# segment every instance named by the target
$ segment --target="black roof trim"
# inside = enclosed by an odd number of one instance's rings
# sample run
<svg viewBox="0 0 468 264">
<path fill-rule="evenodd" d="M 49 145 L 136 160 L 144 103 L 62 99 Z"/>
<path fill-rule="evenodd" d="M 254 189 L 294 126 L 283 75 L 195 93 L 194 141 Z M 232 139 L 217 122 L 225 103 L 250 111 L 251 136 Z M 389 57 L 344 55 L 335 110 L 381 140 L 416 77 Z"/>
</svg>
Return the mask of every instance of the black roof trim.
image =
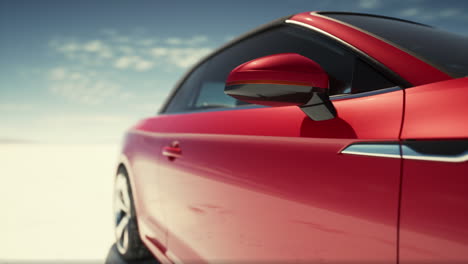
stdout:
<svg viewBox="0 0 468 264">
<path fill-rule="evenodd" d="M 315 13 L 326 16 L 330 14 L 331 15 L 335 14 L 340 15 L 347 15 L 364 16 L 380 18 L 388 19 L 403 22 L 414 24 L 431 28 L 433 28 L 433 26 L 412 21 L 398 18 L 380 15 L 371 14 L 365 13 L 345 12 L 333 11 L 320 11 Z"/>
</svg>

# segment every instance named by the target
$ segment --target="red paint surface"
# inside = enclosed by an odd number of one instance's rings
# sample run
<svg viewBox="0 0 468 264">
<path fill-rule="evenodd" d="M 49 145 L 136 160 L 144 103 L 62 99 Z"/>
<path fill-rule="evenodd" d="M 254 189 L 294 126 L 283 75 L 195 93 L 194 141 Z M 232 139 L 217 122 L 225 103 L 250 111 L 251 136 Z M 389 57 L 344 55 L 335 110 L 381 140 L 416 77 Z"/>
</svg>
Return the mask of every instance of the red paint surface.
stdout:
<svg viewBox="0 0 468 264">
<path fill-rule="evenodd" d="M 461 78 L 448 81 L 430 84 L 406 90 L 406 99 L 405 124 L 403 128 L 402 135 L 402 139 L 460 139 L 468 137 L 468 78 Z"/>
<path fill-rule="evenodd" d="M 468 263 L 468 162 L 456 163 L 404 160 L 403 167 L 403 174 L 400 237 L 400 264 L 423 263 Z"/>
<path fill-rule="evenodd" d="M 224 260 L 233 262 L 250 261 L 359 261 L 396 263 L 396 244 L 400 161 L 396 159 L 343 155 L 338 152 L 350 143 L 365 140 L 396 140 L 400 131 L 403 103 L 403 91 L 389 93 L 361 98 L 334 101 L 339 117 L 328 121 L 313 122 L 296 107 L 279 107 L 158 116 L 141 121 L 129 135 L 125 152 L 130 158 L 133 167 L 136 202 L 141 203 L 138 213 L 140 224 L 148 237 L 158 235 L 152 228 L 167 230 L 167 240 L 159 238 L 167 249 L 184 262 L 199 261 L 219 262 Z M 172 161 L 161 155 L 162 149 L 178 140 L 182 155 Z"/>
<path fill-rule="evenodd" d="M 325 17 L 314 15 L 309 12 L 305 12 L 293 16 L 291 20 L 301 22 L 313 26 L 331 34 L 352 45 L 372 57 L 415 86 L 426 84 L 434 82 L 452 79 L 450 76 L 443 72 L 403 51 L 381 40 L 359 30 Z"/>
<path fill-rule="evenodd" d="M 457 163 L 404 160 L 403 167 L 400 243 L 400 263 L 468 263 L 468 162 Z M 402 139 L 417 139 L 421 140 L 436 139 L 468 139 L 468 78 L 459 79 L 412 88 L 406 91 L 406 101 L 405 122 L 402 135 Z"/>
<path fill-rule="evenodd" d="M 303 85 L 328 89 L 328 84 L 329 80 L 328 76 L 321 66 L 315 62 L 305 57 L 295 53 L 284 53 L 267 56 L 250 61 L 236 67 L 229 75 L 226 81 L 227 85 L 230 85 L 255 82 L 256 83 L 289 84 Z"/>
</svg>

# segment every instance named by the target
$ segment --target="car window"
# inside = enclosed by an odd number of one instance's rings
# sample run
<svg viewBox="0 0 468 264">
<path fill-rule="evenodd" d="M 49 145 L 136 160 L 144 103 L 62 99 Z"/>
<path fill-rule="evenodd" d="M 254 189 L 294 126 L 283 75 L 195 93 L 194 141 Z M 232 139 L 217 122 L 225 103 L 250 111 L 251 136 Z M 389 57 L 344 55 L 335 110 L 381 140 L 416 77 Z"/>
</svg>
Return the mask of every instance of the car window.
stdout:
<svg viewBox="0 0 468 264">
<path fill-rule="evenodd" d="M 288 25 L 274 28 L 251 37 L 223 50 L 204 63 L 201 77 L 189 77 L 179 90 L 184 89 L 192 89 L 186 93 L 193 94 L 193 98 L 178 96 L 179 93 L 184 94 L 186 92 L 178 91 L 165 113 L 175 112 L 200 110 L 210 108 L 231 108 L 246 104 L 224 94 L 225 82 L 230 72 L 239 65 L 248 61 L 264 56 L 282 53 L 297 53 L 309 58 L 318 63 L 328 74 L 330 78 L 330 95 L 356 93 L 396 86 L 378 72 L 359 59 L 352 53 L 336 43 L 336 42 L 310 30 Z M 195 82 L 192 84 L 185 84 L 188 82 Z M 196 71 L 191 75 L 197 75 Z"/>
<path fill-rule="evenodd" d="M 167 106 L 166 107 L 165 112 L 169 113 L 178 112 L 182 112 L 187 111 L 189 106 L 192 105 L 197 95 L 196 91 L 200 85 L 202 76 L 208 62 L 205 62 L 199 66 L 193 71 L 189 75 L 183 82 L 181 86 L 179 87 Z"/>
</svg>

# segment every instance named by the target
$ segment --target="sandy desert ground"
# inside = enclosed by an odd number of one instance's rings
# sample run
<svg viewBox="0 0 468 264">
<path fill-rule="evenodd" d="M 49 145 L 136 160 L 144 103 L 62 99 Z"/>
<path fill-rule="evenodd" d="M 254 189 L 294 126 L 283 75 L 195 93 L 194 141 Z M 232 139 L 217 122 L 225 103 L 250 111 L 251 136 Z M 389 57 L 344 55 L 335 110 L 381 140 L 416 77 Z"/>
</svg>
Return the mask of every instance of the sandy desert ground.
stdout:
<svg viewBox="0 0 468 264">
<path fill-rule="evenodd" d="M 112 196 L 113 174 L 118 155 L 119 146 L 109 145 L 58 145 L 36 144 L 0 144 L 0 263 L 21 261 L 42 262 L 55 261 L 53 262 L 90 260 L 103 263 L 113 239 Z"/>
</svg>

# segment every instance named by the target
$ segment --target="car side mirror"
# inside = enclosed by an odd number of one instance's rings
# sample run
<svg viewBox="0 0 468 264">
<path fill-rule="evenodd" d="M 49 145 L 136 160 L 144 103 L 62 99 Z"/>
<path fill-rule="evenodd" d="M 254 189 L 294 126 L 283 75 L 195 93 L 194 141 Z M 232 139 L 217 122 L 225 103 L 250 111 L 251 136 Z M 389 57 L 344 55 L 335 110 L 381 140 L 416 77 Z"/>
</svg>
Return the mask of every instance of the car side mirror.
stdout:
<svg viewBox="0 0 468 264">
<path fill-rule="evenodd" d="M 228 95 L 245 102 L 262 105 L 271 106 L 299 106 L 303 112 L 315 121 L 319 121 L 332 119 L 336 117 L 336 110 L 333 105 L 328 96 L 329 84 L 329 79 L 327 73 L 315 62 L 305 57 L 295 53 L 282 53 L 258 58 L 240 65 L 231 71 L 227 79 L 224 92 Z"/>
</svg>

